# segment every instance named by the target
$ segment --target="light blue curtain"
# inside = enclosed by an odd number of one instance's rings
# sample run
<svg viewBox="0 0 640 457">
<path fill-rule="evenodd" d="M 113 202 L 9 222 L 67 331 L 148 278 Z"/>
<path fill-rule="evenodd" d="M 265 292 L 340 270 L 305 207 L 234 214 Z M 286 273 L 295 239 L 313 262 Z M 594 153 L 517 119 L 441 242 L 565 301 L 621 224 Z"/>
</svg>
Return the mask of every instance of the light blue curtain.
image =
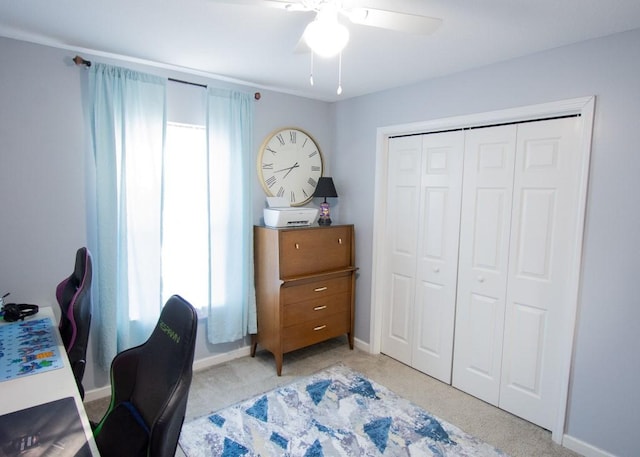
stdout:
<svg viewBox="0 0 640 457">
<path fill-rule="evenodd" d="M 253 149 L 252 145 L 253 119 L 253 102 L 250 94 L 221 89 L 209 88 L 207 92 L 207 133 L 209 182 L 210 286 L 207 331 L 208 341 L 214 344 L 235 341 L 256 331 L 256 312 L 253 270 L 252 189 Z"/>
<path fill-rule="evenodd" d="M 157 321 L 161 307 L 161 232 L 162 164 L 165 122 L 166 80 L 153 76 L 118 67 L 94 63 L 89 72 L 90 111 L 93 148 L 96 170 L 96 193 L 97 245 L 95 249 L 98 306 L 94 312 L 95 328 L 99 341 L 98 362 L 107 370 L 114 356 L 124 349 L 141 343 L 147 338 Z"/>
</svg>

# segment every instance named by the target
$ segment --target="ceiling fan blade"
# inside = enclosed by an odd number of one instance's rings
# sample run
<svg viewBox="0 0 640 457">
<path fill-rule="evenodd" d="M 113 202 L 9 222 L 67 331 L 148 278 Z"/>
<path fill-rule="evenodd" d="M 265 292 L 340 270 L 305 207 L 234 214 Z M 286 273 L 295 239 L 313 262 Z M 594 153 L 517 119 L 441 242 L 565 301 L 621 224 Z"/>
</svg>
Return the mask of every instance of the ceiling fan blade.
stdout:
<svg viewBox="0 0 640 457">
<path fill-rule="evenodd" d="M 283 9 L 289 11 L 311 11 L 306 6 L 299 2 L 290 0 L 263 0 L 260 2 L 263 6 L 267 6 L 275 8 Z"/>
<path fill-rule="evenodd" d="M 313 10 L 309 8 L 301 2 L 294 0 L 210 0 L 219 3 L 223 3 L 241 5 L 275 8 L 293 12 L 302 11 L 309 11 Z"/>
<path fill-rule="evenodd" d="M 408 33 L 427 35 L 433 33 L 442 23 L 442 19 L 419 15 L 369 8 L 352 8 L 346 13 L 350 21 L 357 24 L 375 27 Z"/>
<path fill-rule="evenodd" d="M 300 37 L 294 49 L 294 54 L 303 54 L 308 53 L 311 51 L 306 41 L 303 33 Z"/>
</svg>

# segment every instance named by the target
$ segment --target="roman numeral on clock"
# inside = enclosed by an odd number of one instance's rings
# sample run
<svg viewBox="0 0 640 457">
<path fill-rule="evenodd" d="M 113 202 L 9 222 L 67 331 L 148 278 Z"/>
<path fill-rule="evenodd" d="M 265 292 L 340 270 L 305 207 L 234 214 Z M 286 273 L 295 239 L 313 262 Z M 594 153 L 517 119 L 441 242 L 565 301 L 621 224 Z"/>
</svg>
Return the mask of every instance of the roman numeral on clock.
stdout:
<svg viewBox="0 0 640 457">
<path fill-rule="evenodd" d="M 275 176 L 272 176 L 265 180 L 266 185 L 270 188 L 275 184 L 277 180 Z"/>
</svg>

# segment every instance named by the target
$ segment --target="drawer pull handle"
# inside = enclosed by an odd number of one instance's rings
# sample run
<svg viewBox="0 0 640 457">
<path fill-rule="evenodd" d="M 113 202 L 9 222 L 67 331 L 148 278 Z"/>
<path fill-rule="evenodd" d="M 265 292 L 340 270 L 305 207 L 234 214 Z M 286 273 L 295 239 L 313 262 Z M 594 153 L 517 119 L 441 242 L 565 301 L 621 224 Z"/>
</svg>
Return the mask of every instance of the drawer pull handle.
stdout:
<svg viewBox="0 0 640 457">
<path fill-rule="evenodd" d="M 325 329 L 328 326 L 324 325 L 320 325 L 322 326 L 318 326 L 313 329 L 315 331 L 317 331 Z"/>
<path fill-rule="evenodd" d="M 325 286 L 323 287 L 315 288 L 314 290 L 315 292 L 319 292 L 327 290 L 327 287 Z"/>
<path fill-rule="evenodd" d="M 314 311 L 318 311 L 326 309 L 328 307 L 325 305 L 321 305 L 323 306 L 318 306 L 314 307 Z"/>
<path fill-rule="evenodd" d="M 342 245 L 342 240 L 343 239 L 339 238 L 339 244 Z"/>
<path fill-rule="evenodd" d="M 295 248 L 298 249 L 299 249 L 299 244 L 297 243 L 295 243 Z"/>
</svg>

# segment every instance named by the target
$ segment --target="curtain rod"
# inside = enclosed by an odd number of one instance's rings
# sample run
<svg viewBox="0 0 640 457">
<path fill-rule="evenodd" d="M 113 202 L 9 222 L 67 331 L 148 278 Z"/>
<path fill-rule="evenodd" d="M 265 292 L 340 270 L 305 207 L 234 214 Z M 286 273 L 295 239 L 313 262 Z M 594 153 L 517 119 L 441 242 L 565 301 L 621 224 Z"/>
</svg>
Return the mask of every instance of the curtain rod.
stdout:
<svg viewBox="0 0 640 457">
<path fill-rule="evenodd" d="M 72 59 L 75 64 L 79 66 L 83 65 L 87 67 L 91 67 L 92 63 L 91 61 L 85 59 L 78 55 L 77 55 Z M 169 81 L 185 84 L 206 88 L 207 88 L 207 85 L 198 83 L 181 80 L 172 78 L 168 78 Z M 261 96 L 260 92 L 254 92 L 254 100 L 260 100 Z"/>
</svg>

